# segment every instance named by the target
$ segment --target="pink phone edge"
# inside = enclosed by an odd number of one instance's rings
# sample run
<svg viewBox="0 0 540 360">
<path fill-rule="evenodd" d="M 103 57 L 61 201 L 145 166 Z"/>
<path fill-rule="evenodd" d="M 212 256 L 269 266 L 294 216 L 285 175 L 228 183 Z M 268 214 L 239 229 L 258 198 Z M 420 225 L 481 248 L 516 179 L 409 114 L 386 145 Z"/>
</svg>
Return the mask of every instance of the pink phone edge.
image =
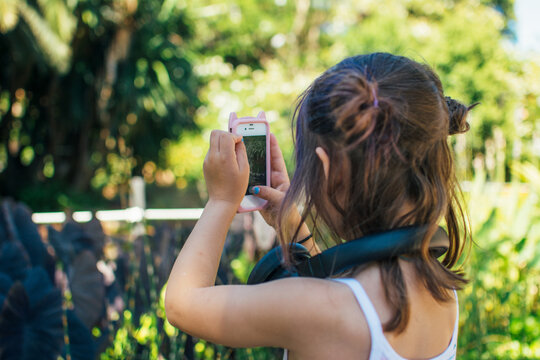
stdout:
<svg viewBox="0 0 540 360">
<path fill-rule="evenodd" d="M 243 117 L 232 120 L 232 112 L 229 118 L 229 122 L 228 126 L 231 133 L 235 133 L 236 129 L 240 123 L 264 123 L 266 127 L 266 159 L 267 177 L 266 186 L 270 186 L 271 173 L 270 160 L 270 133 L 269 124 L 265 117 L 263 118 L 259 118 L 259 114 L 265 116 L 264 112 L 260 112 L 257 117 Z M 263 204 L 257 207 L 251 208 L 244 208 L 240 205 L 236 213 L 243 213 L 247 212 L 256 211 L 263 209 L 267 203 L 266 199 Z"/>
</svg>

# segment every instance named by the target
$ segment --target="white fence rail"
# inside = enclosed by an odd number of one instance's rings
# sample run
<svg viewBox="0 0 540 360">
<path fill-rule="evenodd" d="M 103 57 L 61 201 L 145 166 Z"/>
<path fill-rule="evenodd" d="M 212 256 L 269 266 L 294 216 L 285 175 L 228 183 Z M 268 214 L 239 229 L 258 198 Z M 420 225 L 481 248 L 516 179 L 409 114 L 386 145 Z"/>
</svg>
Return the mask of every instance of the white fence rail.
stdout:
<svg viewBox="0 0 540 360">
<path fill-rule="evenodd" d="M 90 222 L 94 217 L 103 222 L 119 221 L 123 221 L 135 223 L 144 220 L 196 220 L 200 218 L 203 208 L 188 208 L 166 209 L 145 209 L 138 207 L 130 207 L 130 208 L 118 210 L 100 210 L 93 213 L 90 211 L 77 211 L 72 213 L 73 220 L 80 223 Z M 32 220 L 37 224 L 52 224 L 65 222 L 67 218 L 66 213 L 62 212 L 37 212 L 32 214 Z"/>
<path fill-rule="evenodd" d="M 72 219 L 76 222 L 83 223 L 91 221 L 94 217 L 101 222 L 114 222 L 123 221 L 133 223 L 137 223 L 145 220 L 196 220 L 200 218 L 203 208 L 184 208 L 162 209 L 146 209 L 145 192 L 145 185 L 144 180 L 137 176 L 130 179 L 130 187 L 129 208 L 116 210 L 99 210 L 94 213 L 90 211 L 76 211 L 71 214 Z M 68 217 L 65 212 L 37 212 L 32 214 L 32 220 L 37 224 L 53 224 L 64 223 Z"/>
</svg>

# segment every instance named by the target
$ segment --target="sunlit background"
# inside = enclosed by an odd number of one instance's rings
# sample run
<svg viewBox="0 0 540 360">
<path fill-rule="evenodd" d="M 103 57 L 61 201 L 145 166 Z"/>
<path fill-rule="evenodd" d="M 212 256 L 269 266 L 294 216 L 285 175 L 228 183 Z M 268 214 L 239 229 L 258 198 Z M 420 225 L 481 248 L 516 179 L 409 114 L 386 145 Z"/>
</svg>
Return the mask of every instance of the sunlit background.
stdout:
<svg viewBox="0 0 540 360">
<path fill-rule="evenodd" d="M 440 76 L 447 95 L 469 104 L 480 102 L 470 116 L 471 131 L 449 139 L 455 152 L 457 172 L 467 199 L 475 244 L 465 265 L 472 283 L 460 294 L 461 311 L 458 359 L 540 359 L 540 58 L 540 2 L 536 0 L 244 0 L 233 1 L 137 0 L 0 0 L 0 192 L 4 201 L 0 213 L 0 349 L 23 353 L 26 358 L 119 359 L 129 358 L 198 359 L 280 359 L 280 349 L 230 349 L 193 338 L 171 327 L 164 319 L 162 292 L 174 257 L 184 241 L 207 198 L 201 167 L 211 129 L 225 129 L 230 111 L 246 117 L 264 110 L 283 150 L 290 172 L 293 168 L 290 122 L 295 100 L 318 74 L 348 56 L 382 50 L 403 55 L 432 66 Z M 273 244 L 274 235 L 256 214 L 237 216 L 228 237 L 218 283 L 244 282 L 254 262 Z M 24 339 L 35 346 L 21 347 Z M 29 331 L 5 332 L 26 327 Z"/>
</svg>

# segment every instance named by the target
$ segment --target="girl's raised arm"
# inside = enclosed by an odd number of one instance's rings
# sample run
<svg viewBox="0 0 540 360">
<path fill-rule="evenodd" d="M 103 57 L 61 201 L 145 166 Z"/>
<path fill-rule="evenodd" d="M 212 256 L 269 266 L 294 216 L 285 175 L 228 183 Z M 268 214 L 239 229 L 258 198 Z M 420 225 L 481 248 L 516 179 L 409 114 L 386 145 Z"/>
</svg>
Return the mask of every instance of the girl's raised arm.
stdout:
<svg viewBox="0 0 540 360">
<path fill-rule="evenodd" d="M 220 131 L 214 131 L 211 136 L 210 149 L 205 160 L 204 169 L 209 195 L 209 200 L 202 215 L 181 251 L 172 269 L 166 290 L 165 307 L 168 320 L 175 326 L 195 336 L 218 343 L 236 347 L 275 346 L 293 349 L 323 332 L 328 335 L 330 325 L 343 323 L 335 315 L 330 318 L 324 315 L 331 313 L 320 309 L 334 309 L 339 297 L 350 296 L 343 288 L 332 282 L 315 279 L 287 279 L 254 286 L 233 285 L 229 286 L 214 286 L 216 275 L 227 231 L 247 187 L 249 168 L 244 146 L 239 136 Z"/>
</svg>

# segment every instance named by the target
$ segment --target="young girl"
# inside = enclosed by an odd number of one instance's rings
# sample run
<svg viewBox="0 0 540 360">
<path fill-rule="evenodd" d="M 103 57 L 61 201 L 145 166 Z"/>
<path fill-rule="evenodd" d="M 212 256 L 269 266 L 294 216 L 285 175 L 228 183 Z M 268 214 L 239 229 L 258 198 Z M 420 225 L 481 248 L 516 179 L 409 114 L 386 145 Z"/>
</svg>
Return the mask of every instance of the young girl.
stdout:
<svg viewBox="0 0 540 360">
<path fill-rule="evenodd" d="M 429 225 L 430 230 L 423 240 L 422 251 L 358 267 L 338 279 L 288 278 L 257 285 L 213 286 L 226 234 L 247 187 L 249 170 L 245 148 L 240 136 L 220 131 L 212 131 L 204 168 L 209 199 L 201 217 L 180 253 L 169 278 L 165 301 L 168 320 L 176 327 L 194 336 L 232 347 L 272 346 L 286 348 L 285 357 L 292 359 L 454 359 L 456 355 L 458 308 L 456 291 L 466 283 L 463 272 L 453 269 L 462 252 L 464 241 L 467 237 L 464 215 L 457 197 L 452 155 L 448 143 L 448 135 L 467 131 L 466 113 L 470 108 L 444 96 L 440 80 L 430 68 L 407 58 L 384 53 L 350 57 L 328 70 L 313 83 L 301 97 L 294 116 L 296 120 L 296 168 L 291 184 L 276 139 L 271 137 L 272 187 L 255 187 L 251 192 L 270 201 L 263 214 L 268 223 L 276 227 L 282 245 L 309 237 L 309 230 L 304 221 L 309 217 L 316 235 L 323 227 L 336 244 L 372 233 L 410 225 Z M 428 248 L 431 235 L 443 220 L 448 230 L 450 248 L 441 262 L 431 256 Z M 312 237 L 304 243 L 313 255 L 320 252 Z"/>
</svg>

